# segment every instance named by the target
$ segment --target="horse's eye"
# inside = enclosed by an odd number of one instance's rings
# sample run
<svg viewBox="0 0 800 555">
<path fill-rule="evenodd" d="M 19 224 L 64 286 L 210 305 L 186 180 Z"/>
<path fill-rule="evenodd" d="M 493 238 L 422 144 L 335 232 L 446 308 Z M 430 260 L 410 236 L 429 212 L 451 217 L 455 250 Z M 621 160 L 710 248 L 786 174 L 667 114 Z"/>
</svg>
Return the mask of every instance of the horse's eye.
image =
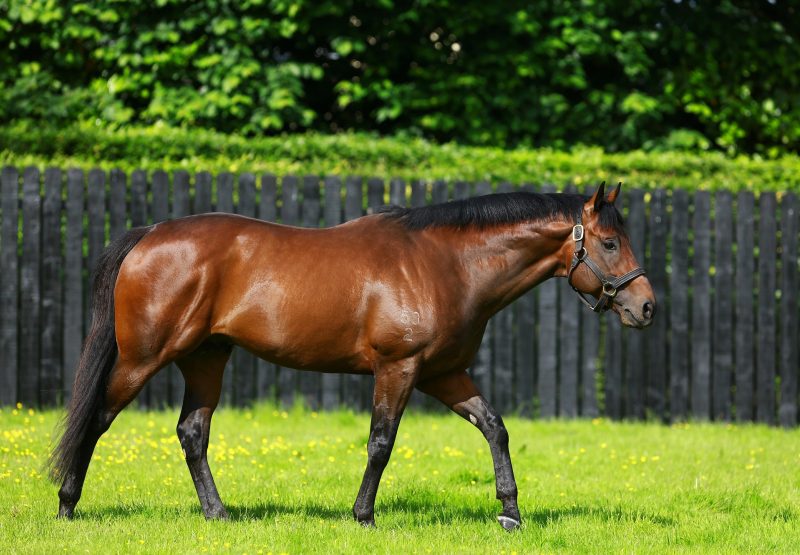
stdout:
<svg viewBox="0 0 800 555">
<path fill-rule="evenodd" d="M 616 244 L 614 241 L 610 240 L 605 240 L 604 242 L 603 240 L 603 245 L 604 249 L 608 251 L 612 251 L 616 250 Z"/>
</svg>

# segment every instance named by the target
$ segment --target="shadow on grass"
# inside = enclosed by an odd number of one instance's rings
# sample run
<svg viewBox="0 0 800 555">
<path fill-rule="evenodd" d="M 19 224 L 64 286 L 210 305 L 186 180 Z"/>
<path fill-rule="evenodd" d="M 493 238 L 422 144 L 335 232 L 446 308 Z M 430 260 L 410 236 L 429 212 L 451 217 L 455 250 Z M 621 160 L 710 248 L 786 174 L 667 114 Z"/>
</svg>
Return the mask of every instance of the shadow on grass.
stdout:
<svg viewBox="0 0 800 555">
<path fill-rule="evenodd" d="M 74 520 L 91 520 L 124 519 L 144 516 L 163 517 L 161 518 L 175 519 L 187 516 L 187 514 L 195 514 L 202 515 L 199 505 L 196 509 L 185 506 L 168 506 L 133 504 L 120 504 L 122 505 L 94 506 L 84 509 L 79 506 L 76 510 L 74 516 Z"/>
<path fill-rule="evenodd" d="M 487 506 L 471 507 L 458 504 L 431 502 L 424 498 L 391 498 L 376 504 L 376 519 L 393 517 L 393 513 L 411 515 L 415 523 L 420 525 L 451 524 L 458 522 L 494 522 L 501 506 Z M 544 508 L 528 511 L 523 510 L 523 520 L 528 526 L 545 527 L 565 519 L 576 518 L 597 519 L 608 522 L 643 521 L 664 527 L 676 525 L 674 518 L 633 509 L 617 507 L 574 506 L 548 509 Z M 352 518 L 350 505 L 333 507 L 316 503 L 263 502 L 245 505 L 230 504 L 226 506 L 231 521 L 237 522 L 267 520 L 284 515 L 292 515 L 308 519 L 339 520 Z M 76 511 L 75 518 L 79 520 L 90 520 L 125 519 L 146 516 L 170 519 L 177 519 L 189 516 L 202 516 L 201 507 L 184 505 L 175 507 L 130 504 L 88 508 Z"/>
<path fill-rule="evenodd" d="M 596 507 L 575 506 L 551 509 L 540 509 L 523 515 L 523 518 L 527 517 L 529 523 L 542 527 L 561 520 L 575 517 L 597 519 L 607 522 L 642 521 L 650 522 L 656 525 L 665 527 L 675 525 L 676 521 L 672 518 L 665 516 L 646 512 L 634 509 L 624 509 L 620 507 Z"/>
<path fill-rule="evenodd" d="M 472 507 L 456 504 L 429 502 L 424 499 L 410 498 L 391 498 L 376 505 L 376 519 L 392 517 L 394 513 L 411 515 L 416 524 L 451 524 L 457 522 L 494 522 L 500 510 L 500 505 Z M 620 507 L 605 507 L 575 506 L 569 507 L 528 511 L 523 510 L 523 520 L 530 525 L 545 527 L 564 519 L 573 518 L 597 519 L 608 522 L 643 521 L 664 527 L 674 526 L 677 522 L 670 517 L 634 509 L 624 509 Z M 252 505 L 233 505 L 227 508 L 231 518 L 236 521 L 270 519 L 283 514 L 290 514 L 310 518 L 329 520 L 351 518 L 351 510 L 349 506 L 340 508 L 314 504 L 293 505 L 277 502 L 279 503 L 260 503 Z"/>
</svg>

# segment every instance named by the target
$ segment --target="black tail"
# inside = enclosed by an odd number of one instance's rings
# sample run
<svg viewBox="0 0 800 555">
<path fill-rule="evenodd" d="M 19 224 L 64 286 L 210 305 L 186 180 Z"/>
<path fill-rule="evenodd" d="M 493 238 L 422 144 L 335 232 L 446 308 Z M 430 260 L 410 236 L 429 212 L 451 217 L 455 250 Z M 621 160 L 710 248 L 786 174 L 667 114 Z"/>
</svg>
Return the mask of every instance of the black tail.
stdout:
<svg viewBox="0 0 800 555">
<path fill-rule="evenodd" d="M 49 460 L 49 473 L 52 481 L 61 484 L 72 466 L 86 434 L 102 407 L 108 377 L 116 360 L 118 350 L 116 341 L 114 315 L 114 288 L 121 265 L 126 256 L 152 227 L 139 227 L 131 230 L 106 248 L 100 257 L 94 272 L 91 298 L 92 302 L 92 323 L 88 335 L 83 344 L 69 406 L 63 425 L 63 433 Z"/>
</svg>

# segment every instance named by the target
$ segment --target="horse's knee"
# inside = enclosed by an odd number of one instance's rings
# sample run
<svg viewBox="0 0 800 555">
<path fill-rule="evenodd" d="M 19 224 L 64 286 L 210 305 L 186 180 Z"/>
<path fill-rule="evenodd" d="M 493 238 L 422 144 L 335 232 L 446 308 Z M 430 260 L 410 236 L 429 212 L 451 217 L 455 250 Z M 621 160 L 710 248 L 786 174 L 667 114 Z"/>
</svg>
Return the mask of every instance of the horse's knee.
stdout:
<svg viewBox="0 0 800 555">
<path fill-rule="evenodd" d="M 388 464 L 391 453 L 391 444 L 389 438 L 382 435 L 379 436 L 371 437 L 368 443 L 368 459 L 370 464 L 374 466 L 383 468 Z"/>
<path fill-rule="evenodd" d="M 387 441 L 379 441 L 372 444 L 368 448 L 369 463 L 375 466 L 385 467 L 389 461 L 391 452 Z"/>
<path fill-rule="evenodd" d="M 184 455 L 185 459 L 189 462 L 198 460 L 202 457 L 205 443 L 204 439 L 205 419 L 204 415 L 198 412 L 193 412 L 178 423 L 176 430 Z"/>
<path fill-rule="evenodd" d="M 508 446 L 509 440 L 509 435 L 502 419 L 499 415 L 492 414 L 487 417 L 485 427 L 485 433 L 488 439 L 496 443 L 501 446 Z"/>
<path fill-rule="evenodd" d="M 503 447 L 507 447 L 509 442 L 509 436 L 501 416 L 492 410 L 480 411 L 477 415 L 467 411 L 467 417 L 484 435 L 489 442 Z"/>
</svg>

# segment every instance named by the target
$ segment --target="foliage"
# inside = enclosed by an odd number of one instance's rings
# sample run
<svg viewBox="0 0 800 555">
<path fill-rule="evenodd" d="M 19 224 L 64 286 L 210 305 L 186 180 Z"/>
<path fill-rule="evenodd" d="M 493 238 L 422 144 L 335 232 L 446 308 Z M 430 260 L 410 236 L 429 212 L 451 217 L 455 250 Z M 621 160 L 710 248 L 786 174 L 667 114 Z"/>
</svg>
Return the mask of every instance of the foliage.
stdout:
<svg viewBox="0 0 800 555">
<path fill-rule="evenodd" d="M 524 527 L 514 534 L 504 533 L 493 519 L 499 510 L 489 450 L 481 434 L 455 415 L 418 415 L 413 410 L 403 418 L 393 456 L 384 474 L 376 505 L 377 530 L 363 529 L 352 520 L 350 510 L 364 470 L 369 416 L 342 412 L 319 414 L 298 410 L 287 413 L 263 404 L 249 410 L 220 409 L 215 416 L 209 449 L 211 468 L 233 521 L 205 522 L 174 431 L 177 412 L 124 412 L 102 439 L 95 454 L 74 522 L 53 519 L 58 505 L 56 489 L 41 473 L 58 413 L 2 408 L 0 421 L 0 543 L 11 553 L 89 552 L 160 553 L 208 552 L 257 553 L 522 553 L 545 552 L 590 553 L 648 552 L 793 553 L 800 542 L 800 481 L 795 470 L 800 459 L 798 432 L 750 425 L 684 424 L 668 427 L 655 424 L 611 423 L 603 420 L 536 422 L 507 417 Z"/>
<path fill-rule="evenodd" d="M 0 123 L 26 118 L 44 122 L 100 121 L 107 126 L 165 123 L 171 126 L 195 126 L 252 136 L 299 130 L 376 130 L 385 134 L 406 133 L 440 141 L 491 145 L 565 148 L 580 144 L 597 145 L 609 150 L 681 148 L 774 156 L 800 148 L 800 50 L 797 5 L 787 1 L 723 0 L 719 2 L 640 0 L 571 0 L 560 2 L 503 2 L 432 0 L 411 3 L 397 0 L 317 2 L 309 0 L 159 0 L 153 2 L 109 2 L 105 0 L 9 0 L 0 4 Z"/>
<path fill-rule="evenodd" d="M 453 144 L 437 145 L 419 138 L 383 138 L 362 134 L 298 134 L 274 137 L 247 138 L 204 131 L 185 131 L 160 127 L 126 129 L 114 132 L 91 126 L 57 129 L 29 124 L 0 127 L 0 164 L 91 168 L 154 169 L 198 171 L 269 172 L 277 174 L 355 175 L 417 179 L 435 179 L 524 183 L 573 183 L 579 186 L 605 181 L 623 180 L 627 185 L 644 188 L 663 187 L 800 191 L 800 158 L 792 155 L 769 161 L 746 157 L 730 158 L 718 153 L 643 152 L 605 153 L 600 148 L 578 148 L 570 152 L 461 146 Z"/>
</svg>

